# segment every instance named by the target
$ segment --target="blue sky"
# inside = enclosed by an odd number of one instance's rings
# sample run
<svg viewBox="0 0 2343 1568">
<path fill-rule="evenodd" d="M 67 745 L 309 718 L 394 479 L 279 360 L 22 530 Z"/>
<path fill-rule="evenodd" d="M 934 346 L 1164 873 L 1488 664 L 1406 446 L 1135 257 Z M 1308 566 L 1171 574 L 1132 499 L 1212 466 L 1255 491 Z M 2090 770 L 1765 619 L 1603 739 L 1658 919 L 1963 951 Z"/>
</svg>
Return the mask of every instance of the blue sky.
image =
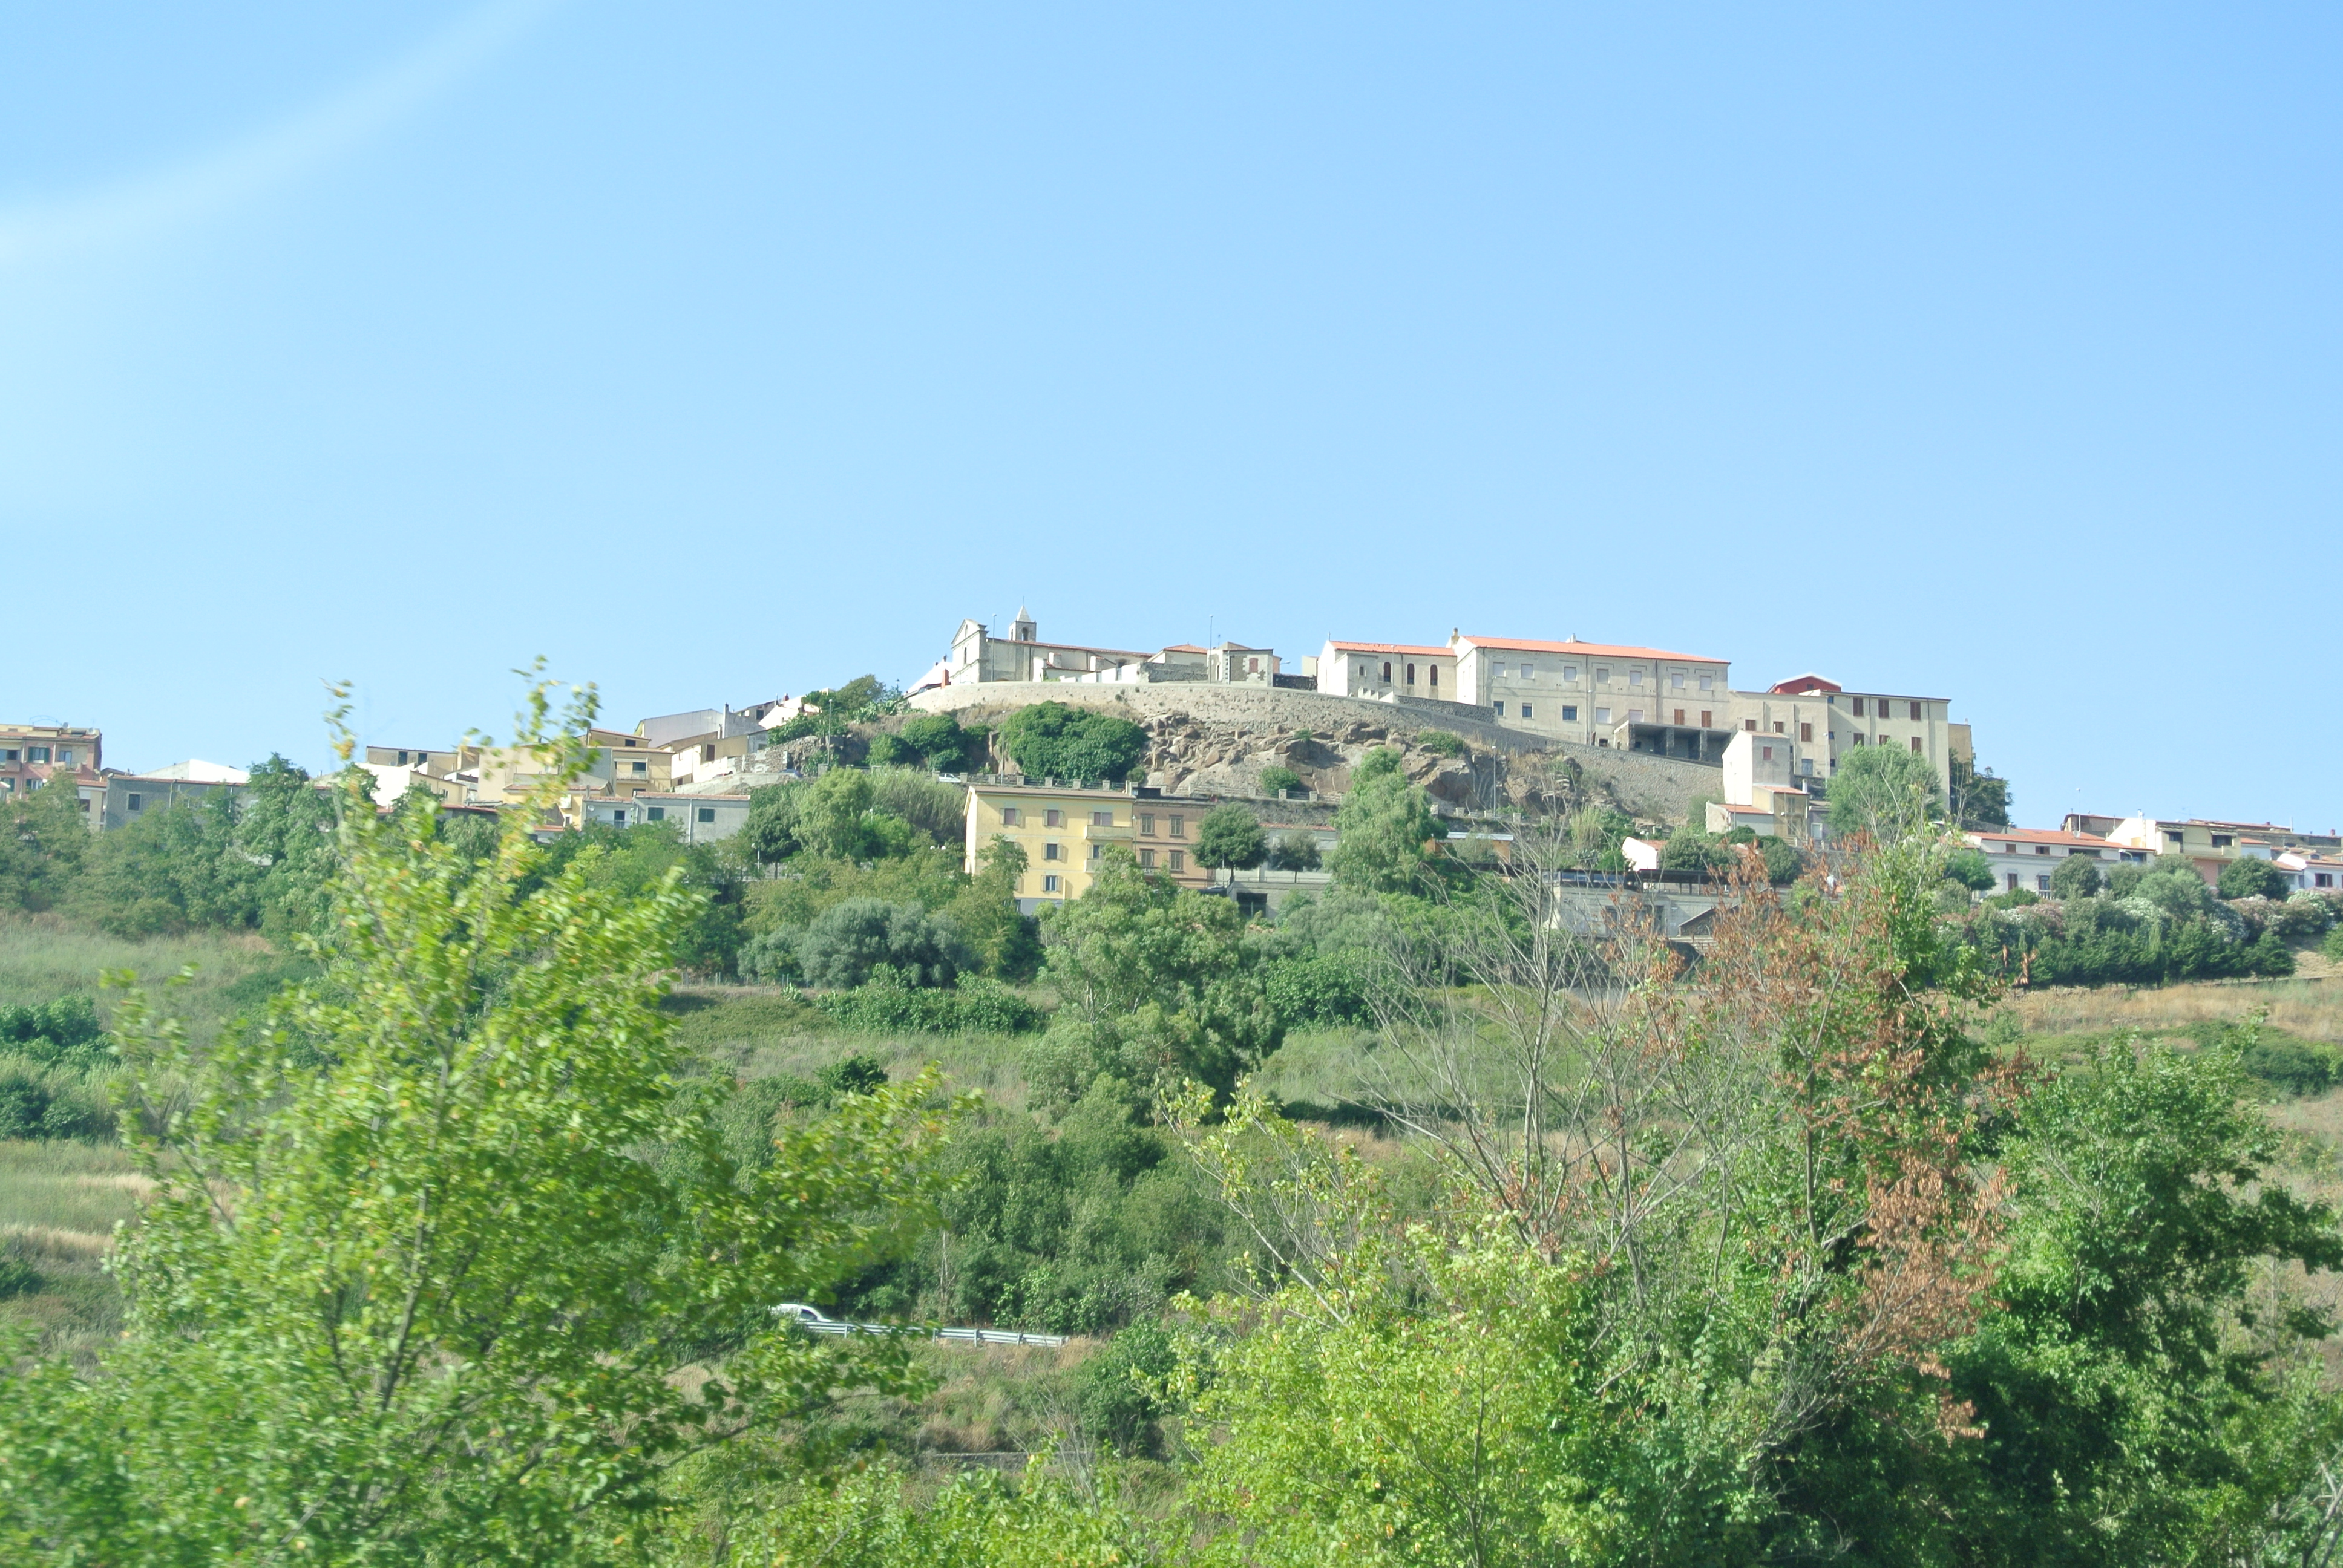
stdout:
<svg viewBox="0 0 2343 1568">
<path fill-rule="evenodd" d="M 603 0 L 175 8 L 91 3 L 0 8 L 0 715 L 102 724 L 115 764 L 322 755 L 322 678 L 354 678 L 368 738 L 406 745 L 504 725 L 526 659 L 600 683 L 614 719 L 924 668 L 964 615 L 1002 622 L 1025 600 L 1050 638 L 1140 648 L 1219 633 L 1301 654 L 1332 637 L 1578 636 L 1729 657 L 1745 688 L 1815 668 L 1857 687 L 1951 698 L 2035 824 L 2076 808 L 2343 823 L 2337 643 L 2343 13 L 2330 6 L 624 6 Z"/>
</svg>

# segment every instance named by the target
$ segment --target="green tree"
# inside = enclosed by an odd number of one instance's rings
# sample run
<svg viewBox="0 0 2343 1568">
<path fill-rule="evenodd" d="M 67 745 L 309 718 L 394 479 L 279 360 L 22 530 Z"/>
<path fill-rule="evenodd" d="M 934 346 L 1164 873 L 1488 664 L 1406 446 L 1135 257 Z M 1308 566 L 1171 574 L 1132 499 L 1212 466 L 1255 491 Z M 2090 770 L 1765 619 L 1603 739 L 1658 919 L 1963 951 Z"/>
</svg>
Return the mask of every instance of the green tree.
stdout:
<svg viewBox="0 0 2343 1568">
<path fill-rule="evenodd" d="M 0 909 L 36 911 L 55 909 L 70 900 L 94 839 L 79 809 L 75 789 L 52 786 L 18 791 L 0 799 Z"/>
<path fill-rule="evenodd" d="M 1260 787 L 1266 794 L 1279 797 L 1287 791 L 1302 788 L 1300 775 L 1291 769 L 1281 765 L 1272 765 L 1262 769 L 1260 777 Z"/>
<path fill-rule="evenodd" d="M 1071 779 L 1100 779 L 1119 783 L 1139 762 L 1147 749 L 1147 733 L 1136 724 L 1107 713 L 1075 708 L 1062 702 L 1048 701 L 1020 709 L 1002 723 L 999 734 L 1002 747 L 1026 774 Z"/>
<path fill-rule="evenodd" d="M 1845 837 L 1864 831 L 1885 842 L 1920 831 L 1940 808 L 1935 770 L 1924 756 L 1887 746 L 1855 747 L 1840 758 L 1827 784 L 1828 818 L 1833 833 Z"/>
<path fill-rule="evenodd" d="M 2217 890 L 2219 897 L 2225 900 L 2256 897 L 2284 899 L 2289 890 L 2286 875 L 2271 861 L 2250 857 L 2240 857 L 2223 865 L 2218 877 Z"/>
<path fill-rule="evenodd" d="M 918 749 L 899 736 L 882 733 L 870 740 L 867 749 L 865 761 L 869 766 L 905 768 L 913 766 L 924 760 Z"/>
<path fill-rule="evenodd" d="M 979 742 L 978 735 L 962 728 L 953 714 L 918 714 L 905 721 L 900 733 L 903 741 L 921 754 L 935 769 L 945 772 L 960 773 L 969 768 Z"/>
<path fill-rule="evenodd" d="M 1080 1097 L 1101 1073 L 1141 1093 L 1186 1076 L 1224 1091 L 1282 1043 L 1283 1029 L 1244 950 L 1244 918 L 1230 900 L 1179 888 L 1163 876 L 1140 869 L 1126 850 L 1110 849 L 1084 896 L 1046 912 L 1042 930 L 1047 954 L 1042 978 L 1064 1001 L 1047 1036 L 1029 1053 L 1029 1074 L 1044 1098 L 1064 1103 Z"/>
<path fill-rule="evenodd" d="M 1661 866 L 1664 870 L 1703 872 L 1730 865 L 1732 850 L 1706 833 L 1689 829 L 1679 829 L 1662 844 Z"/>
<path fill-rule="evenodd" d="M 1359 890 L 1380 892 L 1419 891 L 1439 874 L 1447 833 L 1431 810 L 1428 795 L 1405 778 L 1399 751 L 1385 747 L 1368 753 L 1355 768 L 1336 819 L 1337 841 L 1329 864 L 1337 880 Z"/>
<path fill-rule="evenodd" d="M 1987 857 L 1974 846 L 1963 846 L 1951 851 L 1946 861 L 1946 874 L 1948 879 L 1974 892 L 1988 891 L 1994 887 L 1996 879 Z"/>
<path fill-rule="evenodd" d="M 2086 857 L 2069 855 L 2052 872 L 2052 891 L 2058 899 L 2068 900 L 2091 897 L 2098 892 L 2101 885 L 2100 871 L 2095 860 Z M 1986 883 L 1990 885 L 1990 872 Z"/>
<path fill-rule="evenodd" d="M 1972 762 L 1955 758 L 1949 764 L 1952 816 L 1957 826 L 1971 832 L 2006 829 L 2011 825 L 2009 780 L 1996 775 L 1989 768 L 1979 771 Z"/>
<path fill-rule="evenodd" d="M 1322 855 L 1315 835 L 1304 832 L 1292 832 L 1280 837 L 1270 851 L 1267 862 L 1272 869 L 1291 870 L 1314 870 L 1322 865 Z"/>
<path fill-rule="evenodd" d="M 639 900 L 595 890 L 575 864 L 540 882 L 530 808 L 510 812 L 495 858 L 478 862 L 371 805 L 345 775 L 336 842 L 342 864 L 324 980 L 280 997 L 257 1034 L 198 1050 L 133 1000 L 116 1019 L 148 1090 L 182 1078 L 198 1086 L 160 1141 L 136 1143 L 156 1192 L 119 1254 L 128 1326 L 85 1381 L 64 1364 L 0 1382 L 0 1538 L 38 1560 L 188 1564 L 227 1562 L 626 1562 L 664 1473 L 678 1459 L 870 1376 L 900 1387 L 899 1360 L 839 1354 L 772 1327 L 770 1303 L 818 1293 L 906 1240 L 929 1204 L 932 1081 L 847 1101 L 827 1120 L 777 1128 L 768 1161 L 753 1171 L 728 1155 L 712 1115 L 722 1091 L 677 1097 L 681 1055 L 657 1005 L 672 940 L 692 899 L 672 878 Z M 593 718 L 589 699 L 555 728 L 540 687 L 521 729 L 546 784 L 528 807 L 547 808 L 584 761 L 572 735 Z"/>
<path fill-rule="evenodd" d="M 1232 803 L 1219 806 L 1205 814 L 1199 825 L 1194 853 L 1197 864 L 1211 869 L 1250 869 L 1260 865 L 1268 853 L 1258 820 L 1242 806 Z"/>
<path fill-rule="evenodd" d="M 810 925 L 798 942 L 798 965 L 808 984 L 843 989 L 862 985 L 880 965 L 890 967 L 904 984 L 943 988 L 974 966 L 976 957 L 950 920 L 929 914 L 916 905 L 889 904 L 874 899 L 856 899 L 832 906 Z"/>
</svg>

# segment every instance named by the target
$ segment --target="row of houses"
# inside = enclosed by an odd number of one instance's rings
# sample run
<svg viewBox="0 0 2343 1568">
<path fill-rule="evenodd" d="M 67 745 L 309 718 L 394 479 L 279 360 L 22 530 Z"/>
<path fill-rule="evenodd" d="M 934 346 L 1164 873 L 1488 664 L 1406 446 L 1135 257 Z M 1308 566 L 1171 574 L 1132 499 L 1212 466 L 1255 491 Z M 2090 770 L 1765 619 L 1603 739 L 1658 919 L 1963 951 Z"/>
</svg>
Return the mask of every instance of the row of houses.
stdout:
<svg viewBox="0 0 2343 1568">
<path fill-rule="evenodd" d="M 1840 759 L 1863 746 L 1888 746 L 1923 756 L 1947 786 L 1954 765 L 1974 760 L 1969 726 L 1951 719 L 1947 697 L 1852 689 L 1811 672 L 1750 691 L 1735 688 L 1728 659 L 1633 645 L 1471 636 L 1455 629 L 1443 646 L 1330 639 L 1290 673 L 1274 649 L 1229 641 L 1209 648 L 1182 643 L 1150 652 L 1044 642 L 1030 612 L 1021 608 L 1007 638 L 993 637 L 982 621 L 962 620 L 947 654 L 911 689 L 983 682 L 1158 683 L 1192 681 L 1276 688 L 1370 700 L 1442 704 L 1481 719 L 1556 740 L 1722 764 L 1735 736 L 1753 734 L 1775 749 L 1789 779 L 1828 779 Z"/>
</svg>

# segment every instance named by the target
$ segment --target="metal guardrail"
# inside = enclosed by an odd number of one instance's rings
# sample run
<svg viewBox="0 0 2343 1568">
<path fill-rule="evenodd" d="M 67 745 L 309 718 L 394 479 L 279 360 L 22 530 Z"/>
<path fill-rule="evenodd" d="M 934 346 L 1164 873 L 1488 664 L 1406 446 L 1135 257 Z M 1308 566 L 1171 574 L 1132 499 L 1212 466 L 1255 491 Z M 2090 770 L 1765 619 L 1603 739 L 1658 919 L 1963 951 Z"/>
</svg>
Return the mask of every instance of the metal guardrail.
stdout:
<svg viewBox="0 0 2343 1568">
<path fill-rule="evenodd" d="M 771 1310 L 808 1332 L 824 1335 L 882 1334 L 887 1335 L 927 1333 L 936 1339 L 976 1343 L 1060 1348 L 1067 1342 L 1067 1336 L 971 1327 L 948 1326 L 924 1330 L 920 1326 L 861 1323 L 831 1319 L 800 1303 L 784 1303 Z"/>
</svg>

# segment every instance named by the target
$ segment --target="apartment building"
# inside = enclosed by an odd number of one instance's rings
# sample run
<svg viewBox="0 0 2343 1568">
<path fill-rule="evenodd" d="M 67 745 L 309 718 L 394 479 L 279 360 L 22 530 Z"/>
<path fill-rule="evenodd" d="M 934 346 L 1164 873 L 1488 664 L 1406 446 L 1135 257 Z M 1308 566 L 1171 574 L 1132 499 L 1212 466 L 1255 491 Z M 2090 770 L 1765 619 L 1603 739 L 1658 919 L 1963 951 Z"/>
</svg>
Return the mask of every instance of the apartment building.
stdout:
<svg viewBox="0 0 2343 1568">
<path fill-rule="evenodd" d="M 98 827 L 105 790 L 102 760 L 102 731 L 83 726 L 0 725 L 0 800 L 45 786 L 61 776 L 71 779 L 75 786 L 78 809 L 89 816 L 92 828 Z"/>
<path fill-rule="evenodd" d="M 1456 700 L 1488 707 L 1500 723 L 1569 741 L 1720 763 L 1734 729 L 1728 660 L 1643 647 L 1585 642 L 1574 638 L 1558 642 L 1452 634 L 1450 646 L 1455 656 Z"/>
<path fill-rule="evenodd" d="M 246 770 L 193 759 L 143 774 L 114 773 L 106 776 L 96 791 L 94 826 L 105 831 L 124 828 L 147 815 L 184 803 L 199 803 L 223 792 L 235 796 L 249 783 Z"/>
<path fill-rule="evenodd" d="M 1193 861 L 1194 835 L 1212 800 L 1170 795 L 1148 786 L 1090 789 L 1013 779 L 979 779 L 968 785 L 964 869 L 972 874 L 980 868 L 980 852 L 999 836 L 1024 849 L 1028 866 L 1016 890 L 1021 910 L 1030 914 L 1043 903 L 1070 901 L 1087 891 L 1110 845 L 1130 849 L 1141 867 L 1162 873 L 1184 887 L 1209 887 L 1213 874 Z"/>
<path fill-rule="evenodd" d="M 1731 728 L 1747 733 L 1785 738 L 1798 747 L 1798 776 L 1829 778 L 1843 757 L 1865 746 L 1886 746 L 1926 757 L 1936 775 L 1940 789 L 1950 790 L 1951 765 L 1956 755 L 1966 759 L 1966 728 L 1949 721 L 1949 699 L 1849 691 L 1838 683 L 1811 673 L 1780 682 L 1763 692 L 1731 692 L 1724 708 Z"/>
<path fill-rule="evenodd" d="M 672 823 L 686 843 L 712 842 L 733 836 L 745 825 L 750 802 L 748 795 L 691 795 L 645 791 L 627 797 L 597 798 L 585 802 L 581 813 L 587 821 L 619 829 L 648 824 Z"/>
<path fill-rule="evenodd" d="M 2001 890 L 2025 890 L 2046 895 L 2052 890 L 2052 877 L 2059 861 L 2078 855 L 2108 864 L 2140 863 L 2151 858 L 2147 853 L 2093 835 L 2060 829 L 2010 829 L 1965 834 L 1966 840 L 1985 853 Z"/>
</svg>

